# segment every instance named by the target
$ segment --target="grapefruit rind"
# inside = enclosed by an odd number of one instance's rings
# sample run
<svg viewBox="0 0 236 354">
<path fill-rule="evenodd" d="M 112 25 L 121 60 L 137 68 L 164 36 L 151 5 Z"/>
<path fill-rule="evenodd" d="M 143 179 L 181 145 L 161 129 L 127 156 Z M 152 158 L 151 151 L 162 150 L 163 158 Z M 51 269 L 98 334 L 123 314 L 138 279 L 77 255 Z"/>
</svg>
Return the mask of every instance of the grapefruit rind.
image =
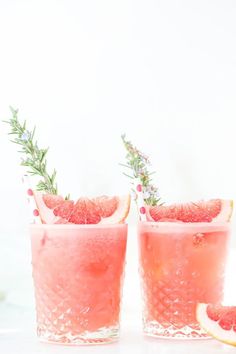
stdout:
<svg viewBox="0 0 236 354">
<path fill-rule="evenodd" d="M 233 208 L 234 204 L 233 205 L 233 200 L 221 200 L 221 206 L 222 204 L 221 212 L 212 220 L 215 222 L 222 222 L 226 221 L 229 222 L 231 218 L 233 212 Z"/>
<path fill-rule="evenodd" d="M 129 213 L 130 207 L 131 198 L 129 194 L 127 195 L 121 196 L 118 201 L 118 205 L 116 210 L 111 216 L 106 218 L 102 218 L 99 224 L 110 224 L 123 223 L 127 217 Z"/>
<path fill-rule="evenodd" d="M 33 191 L 34 196 L 36 204 L 40 214 L 40 217 L 43 223 L 46 224 L 56 224 L 62 218 L 55 216 L 53 209 L 51 209 L 48 207 L 46 205 L 43 199 L 44 194 L 41 194 L 43 193 L 37 191 Z"/>
<path fill-rule="evenodd" d="M 203 303 L 199 303 L 197 306 L 196 312 L 196 316 L 199 323 L 202 328 L 210 335 L 214 338 L 224 343 L 229 344 L 233 346 L 236 346 L 236 333 L 233 329 L 229 330 L 225 330 L 221 328 L 217 321 L 212 320 L 208 317 L 207 312 L 207 308 L 208 304 Z"/>
</svg>

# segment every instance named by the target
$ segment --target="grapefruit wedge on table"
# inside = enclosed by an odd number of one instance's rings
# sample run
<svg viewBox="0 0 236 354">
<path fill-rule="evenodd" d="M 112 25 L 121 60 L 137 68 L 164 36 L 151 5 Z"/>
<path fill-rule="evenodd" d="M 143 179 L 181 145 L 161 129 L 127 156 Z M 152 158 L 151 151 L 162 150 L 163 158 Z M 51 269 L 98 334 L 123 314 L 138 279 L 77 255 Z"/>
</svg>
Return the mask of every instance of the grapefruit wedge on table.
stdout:
<svg viewBox="0 0 236 354">
<path fill-rule="evenodd" d="M 213 199 L 208 201 L 201 201 L 194 203 L 177 204 L 169 205 L 147 206 L 147 221 L 168 221 L 191 222 L 216 222 L 229 221 L 232 213 L 233 207 L 233 202 L 230 200 Z"/>
<path fill-rule="evenodd" d="M 124 222 L 129 212 L 130 204 L 130 195 L 109 197 L 107 196 L 101 196 L 93 199 L 85 198 L 80 198 L 75 202 L 71 200 L 66 200 L 61 196 L 41 193 L 34 191 L 35 200 L 43 223 L 48 224 L 112 224 Z"/>
<path fill-rule="evenodd" d="M 200 303 L 197 307 L 197 319 L 202 328 L 213 337 L 223 342 L 231 345 L 236 346 L 236 306 L 229 306 L 215 305 Z"/>
</svg>

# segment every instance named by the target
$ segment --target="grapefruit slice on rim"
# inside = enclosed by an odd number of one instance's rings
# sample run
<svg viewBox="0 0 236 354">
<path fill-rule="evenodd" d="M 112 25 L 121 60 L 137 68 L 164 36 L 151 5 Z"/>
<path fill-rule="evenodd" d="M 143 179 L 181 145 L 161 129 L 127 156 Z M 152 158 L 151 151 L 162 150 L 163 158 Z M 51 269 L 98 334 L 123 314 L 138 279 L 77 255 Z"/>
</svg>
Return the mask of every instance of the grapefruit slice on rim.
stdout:
<svg viewBox="0 0 236 354">
<path fill-rule="evenodd" d="M 110 224 L 123 223 L 128 215 L 130 206 L 130 195 L 109 197 L 107 196 L 101 196 L 93 199 L 85 198 L 79 198 L 77 202 L 70 200 L 66 200 L 62 197 L 57 195 L 45 194 L 35 191 L 34 192 L 34 197 L 38 208 L 42 222 L 46 224 Z"/>
<path fill-rule="evenodd" d="M 229 306 L 215 305 L 200 303 L 197 305 L 197 309 L 196 316 L 197 314 L 197 319 L 200 325 L 208 334 L 222 342 L 236 346 L 236 306 Z"/>
<path fill-rule="evenodd" d="M 147 221 L 170 221 L 195 222 L 225 222 L 229 221 L 232 214 L 233 206 L 233 201 L 231 200 L 212 199 L 208 201 L 199 201 L 194 203 L 176 204 L 171 205 L 147 206 Z"/>
<path fill-rule="evenodd" d="M 100 224 L 108 224 L 123 223 L 127 217 L 130 209 L 130 205 L 131 199 L 129 194 L 119 197 L 114 197 L 116 198 L 116 202 L 110 198 L 105 196 L 99 197 L 101 198 L 96 198 L 95 202 L 102 210 L 101 214 L 102 218 L 100 222 Z M 108 201 L 110 206 L 108 208 Z"/>
</svg>

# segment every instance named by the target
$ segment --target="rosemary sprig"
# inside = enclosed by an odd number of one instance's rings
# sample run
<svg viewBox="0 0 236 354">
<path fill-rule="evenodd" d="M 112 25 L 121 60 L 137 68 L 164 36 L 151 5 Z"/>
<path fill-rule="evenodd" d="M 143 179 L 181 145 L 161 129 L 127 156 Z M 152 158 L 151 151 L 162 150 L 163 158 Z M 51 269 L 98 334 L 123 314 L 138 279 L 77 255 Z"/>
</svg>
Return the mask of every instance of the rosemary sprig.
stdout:
<svg viewBox="0 0 236 354">
<path fill-rule="evenodd" d="M 145 155 L 135 147 L 133 145 L 130 141 L 127 140 L 125 135 L 123 134 L 121 137 L 125 148 L 127 152 L 126 159 L 127 160 L 126 164 L 119 164 L 125 168 L 131 173 L 125 173 L 123 174 L 131 179 L 139 178 L 141 183 L 143 187 L 143 194 L 144 200 L 147 205 L 156 206 L 154 205 L 160 204 L 161 198 L 159 197 L 158 190 L 152 183 L 151 184 L 152 180 L 151 176 L 156 172 L 149 172 L 148 167 L 151 165 L 148 157 Z M 133 189 L 134 193 L 136 191 Z"/>
<path fill-rule="evenodd" d="M 37 190 L 52 194 L 57 194 L 56 174 L 56 170 L 54 169 L 51 175 L 47 172 L 47 163 L 46 156 L 49 149 L 40 149 L 36 140 L 35 139 L 35 127 L 32 132 L 28 130 L 26 126 L 26 120 L 22 125 L 18 119 L 18 111 L 10 107 L 11 112 L 12 116 L 8 121 L 3 121 L 11 126 L 11 130 L 8 135 L 12 135 L 15 137 L 10 141 L 20 146 L 21 150 L 18 152 L 25 154 L 25 158 L 21 158 L 21 165 L 26 166 L 30 175 L 36 175 L 41 177 L 41 178 L 36 187 Z"/>
</svg>

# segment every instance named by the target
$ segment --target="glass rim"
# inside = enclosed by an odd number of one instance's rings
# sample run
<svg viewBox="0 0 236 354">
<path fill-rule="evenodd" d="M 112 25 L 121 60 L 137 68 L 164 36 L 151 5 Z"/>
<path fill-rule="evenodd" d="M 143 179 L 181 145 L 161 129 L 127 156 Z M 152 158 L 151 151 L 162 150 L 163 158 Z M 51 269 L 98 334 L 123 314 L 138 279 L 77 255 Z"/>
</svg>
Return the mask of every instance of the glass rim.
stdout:
<svg viewBox="0 0 236 354">
<path fill-rule="evenodd" d="M 125 223 L 105 224 L 100 223 L 102 224 L 35 224 L 31 223 L 33 224 L 29 224 L 29 229 L 56 229 L 54 230 L 61 229 L 71 230 L 74 229 L 104 229 L 111 228 L 109 229 L 116 228 L 127 228 L 129 224 Z"/>
<path fill-rule="evenodd" d="M 168 229 L 182 230 L 203 229 L 209 230 L 216 229 L 216 230 L 221 229 L 227 229 L 227 230 L 231 228 L 231 222 L 227 221 L 219 222 L 171 222 L 161 222 L 143 221 L 139 221 L 138 224 L 139 227 L 143 226 L 148 227 L 159 230 Z"/>
</svg>

